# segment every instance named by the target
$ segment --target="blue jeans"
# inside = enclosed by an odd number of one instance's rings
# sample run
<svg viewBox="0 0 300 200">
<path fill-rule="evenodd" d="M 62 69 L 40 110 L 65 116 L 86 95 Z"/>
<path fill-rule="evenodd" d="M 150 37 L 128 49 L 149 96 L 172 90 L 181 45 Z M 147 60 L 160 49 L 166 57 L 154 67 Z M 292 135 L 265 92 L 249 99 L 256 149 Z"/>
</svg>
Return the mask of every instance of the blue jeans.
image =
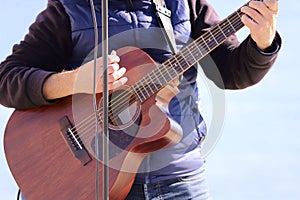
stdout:
<svg viewBox="0 0 300 200">
<path fill-rule="evenodd" d="M 196 175 L 179 178 L 168 180 L 160 181 L 156 183 L 146 184 L 134 184 L 131 190 L 126 199 L 127 200 L 189 200 L 187 199 L 194 200 L 213 200 L 209 193 L 208 186 L 204 173 L 201 173 Z"/>
<path fill-rule="evenodd" d="M 201 173 L 196 175 L 179 178 L 168 180 L 160 181 L 156 183 L 146 184 L 134 184 L 132 187 L 130 192 L 126 198 L 126 200 L 213 200 L 209 193 L 208 186 L 204 173 Z M 26 200 L 22 194 L 21 192 L 21 200 Z"/>
<path fill-rule="evenodd" d="M 26 199 L 23 195 L 21 192 L 18 200 L 26 200 Z"/>
</svg>

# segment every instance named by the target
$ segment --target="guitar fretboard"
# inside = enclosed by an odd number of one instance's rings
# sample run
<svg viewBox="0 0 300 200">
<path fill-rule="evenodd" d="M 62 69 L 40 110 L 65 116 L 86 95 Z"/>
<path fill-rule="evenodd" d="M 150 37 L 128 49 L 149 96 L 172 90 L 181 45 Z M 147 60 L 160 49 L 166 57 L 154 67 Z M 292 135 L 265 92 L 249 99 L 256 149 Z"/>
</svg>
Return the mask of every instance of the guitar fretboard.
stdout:
<svg viewBox="0 0 300 200">
<path fill-rule="evenodd" d="M 241 21 L 242 12 L 241 13 L 240 8 L 216 25 L 185 47 L 175 55 L 163 63 L 158 67 L 142 79 L 131 86 L 138 96 L 140 102 L 143 102 L 158 91 L 180 75 L 208 54 L 225 41 L 228 37 L 236 32 L 241 29 L 244 25 Z"/>
</svg>

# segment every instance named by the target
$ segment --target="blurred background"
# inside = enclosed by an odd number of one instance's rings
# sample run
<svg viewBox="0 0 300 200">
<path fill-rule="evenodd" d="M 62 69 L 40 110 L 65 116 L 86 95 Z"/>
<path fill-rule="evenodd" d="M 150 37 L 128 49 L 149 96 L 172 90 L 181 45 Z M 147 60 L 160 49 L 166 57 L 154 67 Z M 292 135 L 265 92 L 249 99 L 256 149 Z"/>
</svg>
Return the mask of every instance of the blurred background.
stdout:
<svg viewBox="0 0 300 200">
<path fill-rule="evenodd" d="M 226 91 L 225 118 L 221 134 L 215 147 L 207 157 L 207 174 L 212 195 L 216 200 L 264 200 L 268 199 L 275 200 L 300 200 L 300 122 L 300 90 L 297 85 L 300 85 L 299 75 L 300 69 L 296 59 L 299 45 L 298 34 L 300 34 L 299 19 L 300 2 L 295 0 L 279 2 L 280 11 L 277 26 L 283 40 L 283 45 L 277 61 L 273 68 L 259 84 L 241 91 Z M 12 46 L 22 40 L 28 30 L 29 25 L 33 22 L 37 14 L 46 7 L 46 1 L 29 0 L 25 1 L 17 0 L 2 0 L 0 10 L 0 61 L 4 60 L 11 52 Z M 13 110 L 0 106 L 0 199 L 7 200 L 16 199 L 17 193 L 17 187 L 7 165 L 4 153 L 3 142 L 3 137 L 6 123 Z M 222 19 L 226 17 L 246 2 L 242 0 L 233 0 L 226 2 L 219 0 L 210 0 Z M 249 34 L 246 28 L 237 33 L 241 40 Z"/>
</svg>

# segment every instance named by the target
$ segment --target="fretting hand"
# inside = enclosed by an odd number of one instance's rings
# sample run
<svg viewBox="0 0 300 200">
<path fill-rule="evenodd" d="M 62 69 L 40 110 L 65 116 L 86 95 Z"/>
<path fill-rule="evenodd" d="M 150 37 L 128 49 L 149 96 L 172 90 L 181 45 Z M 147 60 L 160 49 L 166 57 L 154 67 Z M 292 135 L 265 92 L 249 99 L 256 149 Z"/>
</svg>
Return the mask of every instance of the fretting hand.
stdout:
<svg viewBox="0 0 300 200">
<path fill-rule="evenodd" d="M 241 8 L 241 10 L 244 14 L 241 19 L 244 24 L 250 29 L 250 33 L 252 38 L 256 43 L 258 47 L 262 50 L 264 50 L 269 47 L 272 43 L 275 37 L 276 33 L 276 22 L 278 14 L 278 0 L 265 0 L 261 1 L 251 1 L 248 5 Z"/>
</svg>

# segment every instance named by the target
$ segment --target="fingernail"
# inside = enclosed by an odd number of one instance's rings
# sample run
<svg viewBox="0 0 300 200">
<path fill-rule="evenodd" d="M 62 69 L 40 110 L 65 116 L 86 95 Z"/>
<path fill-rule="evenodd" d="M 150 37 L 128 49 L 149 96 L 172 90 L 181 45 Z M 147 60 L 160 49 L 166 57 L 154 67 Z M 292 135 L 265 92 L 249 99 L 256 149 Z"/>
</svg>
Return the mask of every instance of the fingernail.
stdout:
<svg viewBox="0 0 300 200">
<path fill-rule="evenodd" d="M 123 84 L 125 84 L 128 80 L 128 78 L 126 77 L 125 77 L 121 78 L 122 85 Z"/>
<path fill-rule="evenodd" d="M 113 50 L 110 55 L 111 59 L 114 61 L 120 62 L 118 61 L 120 60 L 119 56 L 118 56 L 116 51 L 114 50 Z"/>
</svg>

